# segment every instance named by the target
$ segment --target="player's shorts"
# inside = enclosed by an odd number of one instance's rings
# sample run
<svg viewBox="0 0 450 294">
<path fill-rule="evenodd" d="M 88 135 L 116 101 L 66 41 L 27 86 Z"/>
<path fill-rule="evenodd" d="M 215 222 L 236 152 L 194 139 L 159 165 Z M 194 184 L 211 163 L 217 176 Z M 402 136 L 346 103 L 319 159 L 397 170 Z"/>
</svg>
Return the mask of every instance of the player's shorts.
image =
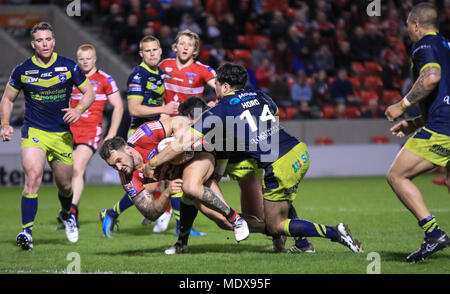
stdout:
<svg viewBox="0 0 450 294">
<path fill-rule="evenodd" d="M 73 165 L 73 159 L 72 154 L 73 150 L 72 135 L 69 131 L 63 132 L 48 132 L 34 128 L 30 127 L 23 127 L 22 132 L 22 139 L 21 146 L 22 148 L 29 147 L 34 147 L 39 148 L 45 151 L 49 162 L 55 160 L 64 164 L 69 165 Z"/>
<path fill-rule="evenodd" d="M 98 149 L 100 141 L 102 137 L 102 125 L 95 125 L 93 126 L 77 127 L 71 126 L 71 130 L 73 138 L 73 147 L 81 144 L 89 146 L 94 152 Z"/>
<path fill-rule="evenodd" d="M 264 169 L 265 171 L 263 185 L 263 189 L 264 199 L 272 201 L 293 201 L 296 197 L 298 186 L 309 168 L 310 162 L 310 158 L 307 147 L 304 143 L 300 143 L 295 146 L 287 153 Z"/>
<path fill-rule="evenodd" d="M 254 178 L 261 179 L 263 178 L 264 170 L 258 167 L 257 161 L 254 159 L 247 159 L 236 163 L 232 163 L 228 162 L 225 171 L 224 176 L 229 175 L 230 179 L 237 180 L 248 178 Z"/>
<path fill-rule="evenodd" d="M 413 153 L 436 165 L 447 167 L 450 163 L 450 137 L 446 135 L 437 133 L 426 128 L 423 128 L 415 133 L 415 135 L 408 139 L 404 147 L 404 148 Z"/>
</svg>

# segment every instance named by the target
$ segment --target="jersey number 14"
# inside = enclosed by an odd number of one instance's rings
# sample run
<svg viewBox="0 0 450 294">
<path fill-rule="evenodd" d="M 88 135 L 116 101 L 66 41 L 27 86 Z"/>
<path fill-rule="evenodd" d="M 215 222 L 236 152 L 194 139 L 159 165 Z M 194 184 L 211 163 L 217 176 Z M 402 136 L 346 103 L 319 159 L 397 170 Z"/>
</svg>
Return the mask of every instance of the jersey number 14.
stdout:
<svg viewBox="0 0 450 294">
<path fill-rule="evenodd" d="M 240 118 L 242 120 L 246 119 L 249 125 L 249 127 L 252 132 L 256 132 L 258 128 L 257 127 L 257 123 L 255 118 L 250 112 L 250 110 L 245 110 L 245 111 L 241 113 Z M 262 112 L 259 118 L 262 122 L 264 122 L 270 120 L 273 122 L 276 122 L 276 120 L 272 113 L 270 112 L 269 107 L 266 103 L 263 108 Z"/>
</svg>

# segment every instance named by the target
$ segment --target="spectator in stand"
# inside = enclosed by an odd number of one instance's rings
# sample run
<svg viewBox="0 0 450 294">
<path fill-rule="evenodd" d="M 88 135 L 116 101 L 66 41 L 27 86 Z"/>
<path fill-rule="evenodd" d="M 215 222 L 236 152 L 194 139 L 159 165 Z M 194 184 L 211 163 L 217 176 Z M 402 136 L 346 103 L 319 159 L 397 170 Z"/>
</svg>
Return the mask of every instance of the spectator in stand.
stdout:
<svg viewBox="0 0 450 294">
<path fill-rule="evenodd" d="M 199 35 L 203 34 L 202 33 L 202 30 L 199 24 L 196 22 L 195 21 L 191 14 L 187 13 L 185 13 L 182 18 L 182 21 L 179 28 L 179 31 L 190 30 L 194 32 Z"/>
<path fill-rule="evenodd" d="M 307 76 L 305 72 L 301 70 L 297 72 L 296 81 L 291 88 L 291 94 L 292 106 L 299 106 L 299 114 L 300 118 L 305 118 L 309 119 L 312 118 L 312 110 L 311 106 L 313 105 L 313 100 L 312 91 L 310 86 L 307 82 Z"/>
<path fill-rule="evenodd" d="M 134 14 L 130 14 L 127 18 L 127 24 L 123 30 L 121 34 L 121 44 L 125 47 L 122 47 L 125 51 L 126 54 L 131 55 L 136 55 L 138 51 L 139 43 L 142 37 L 142 30 L 139 25 L 138 17 Z"/>
<path fill-rule="evenodd" d="M 283 12 L 277 10 L 273 12 L 273 17 L 269 27 L 270 33 L 270 38 L 273 43 L 277 43 L 279 39 L 284 37 L 287 29 L 288 29 L 288 23 L 284 17 Z"/>
<path fill-rule="evenodd" d="M 345 19 L 347 19 L 347 23 L 346 28 L 347 26 L 347 31 L 351 31 L 353 28 L 357 27 L 361 27 L 363 26 L 365 22 L 364 17 L 365 13 L 361 13 L 362 9 L 359 3 L 353 3 L 351 4 L 350 9 L 350 13 L 348 17 Z"/>
<path fill-rule="evenodd" d="M 390 55 L 394 54 L 397 58 L 399 63 L 403 65 L 407 64 L 409 59 L 409 58 L 406 52 L 406 49 L 402 42 L 396 37 L 389 37 L 388 40 L 387 47 L 384 48 L 381 53 L 381 57 L 388 62 L 390 58 Z"/>
<path fill-rule="evenodd" d="M 334 56 L 335 56 L 335 67 L 338 68 L 346 68 L 347 72 L 351 72 L 352 57 L 350 43 L 346 41 L 345 41 L 338 43 L 338 49 Z"/>
<path fill-rule="evenodd" d="M 238 41 L 237 42 L 237 37 L 239 34 L 239 27 L 236 25 L 234 17 L 232 13 L 225 13 L 224 17 L 223 15 L 223 20 L 219 22 L 219 28 L 221 32 L 222 39 L 222 43 L 225 49 L 229 49 L 232 50 L 240 47 Z"/>
<path fill-rule="evenodd" d="M 356 61 L 362 62 L 366 61 L 371 60 L 371 57 L 367 49 L 369 48 L 369 44 L 365 34 L 365 32 L 363 28 L 359 26 L 358 26 L 353 30 L 353 34 L 350 39 L 351 51 L 351 55 L 353 56 L 353 60 Z"/>
<path fill-rule="evenodd" d="M 347 106 L 360 106 L 361 102 L 358 98 L 354 96 L 354 93 L 352 83 L 348 80 L 348 76 L 346 68 L 340 68 L 338 72 L 336 80 L 331 84 L 331 93 L 333 97 L 337 104 L 343 104 Z"/>
<path fill-rule="evenodd" d="M 214 16 L 214 18 L 220 22 L 224 18 L 225 14 L 229 11 L 228 1 L 226 0 L 206 0 L 205 8 L 206 12 Z"/>
<path fill-rule="evenodd" d="M 316 19 L 312 22 L 312 27 L 320 33 L 322 42 L 326 42 L 330 47 L 331 48 L 333 48 L 334 42 L 334 37 L 335 25 L 329 21 L 325 12 L 319 10 L 319 11 L 316 12 Z"/>
<path fill-rule="evenodd" d="M 367 40 L 368 46 L 366 49 L 369 53 L 370 56 L 372 60 L 378 60 L 381 54 L 382 49 L 386 46 L 386 43 L 384 38 L 382 34 L 373 23 L 369 23 L 366 30 L 367 32 L 366 36 Z"/>
<path fill-rule="evenodd" d="M 210 49 L 210 53 L 211 53 L 206 64 L 213 68 L 218 68 L 223 62 L 228 61 L 230 60 L 225 49 L 224 49 L 220 40 L 219 40 L 214 43 L 214 47 Z"/>
<path fill-rule="evenodd" d="M 269 88 L 268 90 L 268 94 L 275 102 L 279 107 L 287 107 L 291 106 L 291 102 L 290 91 L 289 87 L 286 82 L 281 73 L 274 72 L 274 73 L 270 82 Z"/>
<path fill-rule="evenodd" d="M 273 57 L 274 62 L 276 71 L 281 73 L 290 74 L 294 73 L 294 65 L 293 67 L 294 60 L 294 56 L 290 50 L 288 49 L 286 41 L 284 39 L 280 39 L 276 44 L 274 52 Z"/>
<path fill-rule="evenodd" d="M 301 37 L 301 35 L 299 31 L 295 25 L 290 25 L 292 26 L 289 26 L 286 39 L 288 47 L 291 51 L 297 58 L 301 58 L 301 50 L 306 44 L 305 40 Z"/>
<path fill-rule="evenodd" d="M 164 11 L 160 18 L 162 23 L 169 26 L 173 29 L 179 28 L 179 27 L 181 23 L 182 17 L 185 12 L 183 9 L 182 4 L 182 0 L 172 0 L 172 4 L 166 7 L 168 8 L 164 10 Z"/>
<path fill-rule="evenodd" d="M 389 57 L 388 61 L 383 64 L 382 78 L 383 84 L 383 88 L 387 90 L 396 90 L 400 92 L 402 88 L 403 80 L 403 74 L 400 62 L 398 57 L 395 53 L 391 53 Z"/>
<path fill-rule="evenodd" d="M 161 46 L 162 51 L 162 55 L 161 59 L 171 58 L 175 58 L 175 54 L 172 50 L 172 44 L 174 43 L 174 39 L 172 36 L 172 32 L 171 28 L 167 25 L 163 25 L 160 29 L 159 34 L 159 38 Z"/>
<path fill-rule="evenodd" d="M 221 40 L 221 32 L 218 27 L 218 24 L 216 20 L 213 15 L 208 15 L 206 18 L 206 27 L 204 30 L 204 34 L 202 40 L 203 40 L 206 47 L 211 46 L 212 46 L 217 42 Z"/>
<path fill-rule="evenodd" d="M 372 99 L 368 101 L 367 105 L 368 107 L 366 111 L 362 112 L 361 117 L 364 118 L 385 118 L 384 112 L 379 106 L 377 99 Z"/>
<path fill-rule="evenodd" d="M 334 70 L 335 66 L 334 57 L 330 50 L 329 46 L 325 43 L 319 47 L 319 50 L 313 53 L 314 60 L 318 70 L 324 70 L 329 74 L 334 74 Z"/>
<path fill-rule="evenodd" d="M 272 64 L 270 59 L 265 57 L 266 58 L 263 58 L 260 64 L 255 71 L 255 76 L 257 83 L 257 87 L 262 91 L 266 93 L 268 93 L 268 89 L 270 85 L 271 81 L 271 78 L 274 74 L 273 64 Z"/>
<path fill-rule="evenodd" d="M 258 44 L 258 45 L 252 52 L 251 59 L 253 68 L 256 69 L 261 65 L 262 61 L 264 58 L 268 58 L 270 61 L 272 58 L 272 54 L 270 49 L 270 45 L 269 41 L 265 39 L 261 39 Z"/>
<path fill-rule="evenodd" d="M 103 26 L 106 31 L 107 35 L 109 35 L 113 44 L 113 48 L 118 52 L 120 48 L 121 33 L 125 23 L 125 18 L 122 13 L 120 5 L 116 3 L 113 3 L 110 8 L 110 13 L 104 17 L 102 22 Z"/>
<path fill-rule="evenodd" d="M 325 70 L 321 70 L 314 76 L 314 81 L 311 87 L 312 91 L 313 99 L 319 108 L 322 109 L 326 106 L 334 106 L 336 105 L 336 101 L 331 97 L 329 84 L 328 81 L 328 76 Z"/>
</svg>

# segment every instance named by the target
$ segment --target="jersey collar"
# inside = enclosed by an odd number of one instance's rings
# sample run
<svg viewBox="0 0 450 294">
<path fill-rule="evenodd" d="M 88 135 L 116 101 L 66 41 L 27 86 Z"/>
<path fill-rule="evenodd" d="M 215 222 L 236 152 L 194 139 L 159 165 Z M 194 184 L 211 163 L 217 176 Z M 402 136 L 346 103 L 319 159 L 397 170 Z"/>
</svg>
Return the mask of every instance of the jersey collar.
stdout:
<svg viewBox="0 0 450 294">
<path fill-rule="evenodd" d="M 52 61 L 45 65 L 42 64 L 37 61 L 36 56 L 32 56 L 32 58 L 31 59 L 34 64 L 42 68 L 48 68 L 54 64 L 56 61 L 58 56 L 59 55 L 55 52 L 52 53 L 52 58 L 50 59 L 54 59 Z"/>
<path fill-rule="evenodd" d="M 144 68 L 151 73 L 156 74 L 158 74 L 158 70 L 153 70 L 146 64 L 144 63 L 146 62 L 141 62 L 140 66 Z"/>
</svg>

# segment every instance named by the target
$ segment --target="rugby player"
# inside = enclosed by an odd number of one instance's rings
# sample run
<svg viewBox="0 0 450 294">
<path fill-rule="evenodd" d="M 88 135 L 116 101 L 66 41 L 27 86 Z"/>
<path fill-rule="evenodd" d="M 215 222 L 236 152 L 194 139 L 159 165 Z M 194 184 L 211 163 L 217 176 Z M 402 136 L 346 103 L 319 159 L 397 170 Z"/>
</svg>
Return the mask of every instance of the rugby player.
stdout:
<svg viewBox="0 0 450 294">
<path fill-rule="evenodd" d="M 22 231 L 17 235 L 16 244 L 25 251 L 33 249 L 32 229 L 38 206 L 38 192 L 41 183 L 46 160 L 48 161 L 53 173 L 58 191 L 58 196 L 61 206 L 61 215 L 68 240 L 73 243 L 78 242 L 78 231 L 75 218 L 70 211 L 73 194 L 72 190 L 73 158 L 72 136 L 68 124 L 77 122 L 81 115 L 94 101 L 95 95 L 91 85 L 79 66 L 73 61 L 54 52 L 55 38 L 52 26 L 44 21 L 31 28 L 31 45 L 35 52 L 34 56 L 28 59 L 16 67 L 13 71 L 5 89 L 0 106 L 1 126 L 1 136 L 3 141 L 10 141 L 14 131 L 9 122 L 14 103 L 21 89 L 25 97 L 25 115 L 22 130 L 21 156 L 25 177 L 25 183 L 21 198 Z M 83 95 L 77 104 L 73 107 L 69 107 L 69 103 L 73 85 L 76 85 Z"/>
<path fill-rule="evenodd" d="M 90 44 L 83 44 L 77 50 L 77 59 L 78 65 L 89 80 L 95 92 L 95 101 L 82 115 L 78 121 L 70 125 L 70 129 L 72 133 L 74 150 L 73 153 L 74 169 L 72 182 L 73 190 L 73 195 L 71 211 L 75 218 L 79 227 L 78 207 L 84 187 L 84 176 L 88 163 L 98 148 L 103 134 L 103 111 L 107 101 L 111 104 L 113 108 L 110 126 L 107 134 L 105 140 L 114 137 L 117 133 L 123 114 L 124 110 L 120 92 L 114 79 L 108 74 L 97 68 L 96 63 L 97 59 L 95 47 Z M 78 88 L 73 87 L 70 105 L 74 108 L 79 102 L 83 95 Z M 57 220 L 62 221 L 59 215 Z"/>
<path fill-rule="evenodd" d="M 164 103 L 163 98 L 163 94 L 165 90 L 164 82 L 165 74 L 158 66 L 162 53 L 159 40 L 153 36 L 149 35 L 142 38 L 139 45 L 140 50 L 139 53 L 142 58 L 142 62 L 134 68 L 129 77 L 127 83 L 127 95 L 128 107 L 131 117 L 130 128 L 128 132 L 128 137 L 130 137 L 140 125 L 146 122 L 158 120 L 161 114 L 174 114 L 178 108 L 178 104 L 172 103 Z M 134 204 L 133 203 L 126 192 L 121 199 L 110 209 L 104 209 L 100 211 L 100 217 L 106 237 L 111 237 L 110 232 L 113 232 L 111 227 L 107 227 L 117 223 L 119 215 Z M 154 197 L 157 198 L 161 192 L 161 182 L 154 192 Z M 166 209 L 170 220 L 170 205 Z M 153 228 L 158 231 L 157 226 Z"/>
<path fill-rule="evenodd" d="M 136 206 L 134 198 L 142 187 L 136 187 L 134 180 L 130 182 L 129 176 L 124 181 L 123 173 L 130 175 L 130 168 L 135 171 L 135 178 L 140 177 L 139 183 L 145 181 L 140 170 L 147 161 L 157 154 L 157 148 L 159 143 L 165 138 L 172 135 L 179 136 L 177 130 L 185 131 L 184 125 L 190 123 L 182 116 L 159 121 L 155 121 L 143 124 L 128 140 L 128 146 L 124 147 L 121 143 L 118 148 L 113 148 L 109 140 L 105 142 L 101 149 L 100 155 L 108 164 L 121 172 L 122 183 L 128 194 Z M 235 233 L 236 241 L 242 241 L 248 237 L 248 228 L 245 221 L 230 207 L 225 202 L 222 195 L 203 185 L 211 176 L 214 169 L 214 156 L 207 152 L 196 152 L 194 158 L 183 166 L 177 168 L 182 172 L 183 186 L 183 190 L 186 196 L 223 215 L 232 227 Z M 133 148 L 142 153 L 139 157 L 136 152 L 129 150 Z M 196 99 L 202 102 L 201 98 L 195 97 L 190 99 Z M 113 154 L 111 151 L 120 150 L 122 151 Z M 163 180 L 164 176 L 160 176 L 158 180 Z M 131 156 L 124 156 L 126 152 Z M 153 192 L 153 190 L 147 190 L 147 192 Z M 141 212 L 141 208 L 137 207 Z M 145 213 L 142 214 L 147 217 Z"/>
<path fill-rule="evenodd" d="M 216 86 L 215 90 L 219 102 L 212 108 L 204 112 L 191 128 L 191 132 L 185 132 L 160 153 L 147 162 L 143 167 L 143 174 L 148 177 L 153 177 L 155 168 L 171 160 L 186 150 L 194 143 L 203 138 L 215 138 L 214 144 L 211 142 L 212 148 L 218 150 L 226 150 L 231 153 L 241 152 L 246 156 L 256 160 L 259 167 L 264 169 L 263 189 L 265 222 L 269 234 L 278 234 L 299 237 L 324 237 L 344 245 L 354 252 L 361 253 L 363 249 L 358 241 L 352 237 L 347 225 L 340 223 L 333 227 L 315 223 L 300 219 L 292 219 L 288 217 L 289 208 L 296 195 L 298 186 L 309 168 L 310 158 L 306 145 L 287 133 L 280 126 L 276 117 L 278 108 L 271 98 L 259 91 L 249 91 L 244 89 L 248 76 L 246 70 L 241 66 L 229 63 L 221 66 L 217 71 Z"/>
<path fill-rule="evenodd" d="M 388 120 L 393 121 L 401 116 L 410 105 L 418 104 L 421 109 L 422 116 L 409 120 L 402 120 L 391 128 L 392 134 L 401 137 L 414 133 L 407 141 L 396 157 L 387 175 L 387 181 L 399 199 L 412 213 L 418 221 L 418 225 L 422 228 L 425 234 L 424 240 L 419 249 L 407 256 L 407 262 L 417 262 L 450 245 L 450 241 L 446 233 L 441 230 L 434 215 L 426 207 L 422 194 L 412 179 L 438 166 L 446 167 L 446 178 L 450 178 L 450 73 L 450 41 L 438 33 L 438 11 L 432 3 L 421 3 L 414 6 L 407 17 L 407 28 L 410 39 L 413 41 L 412 52 L 414 83 L 411 89 L 401 101 L 388 107 L 385 114 Z"/>
</svg>

